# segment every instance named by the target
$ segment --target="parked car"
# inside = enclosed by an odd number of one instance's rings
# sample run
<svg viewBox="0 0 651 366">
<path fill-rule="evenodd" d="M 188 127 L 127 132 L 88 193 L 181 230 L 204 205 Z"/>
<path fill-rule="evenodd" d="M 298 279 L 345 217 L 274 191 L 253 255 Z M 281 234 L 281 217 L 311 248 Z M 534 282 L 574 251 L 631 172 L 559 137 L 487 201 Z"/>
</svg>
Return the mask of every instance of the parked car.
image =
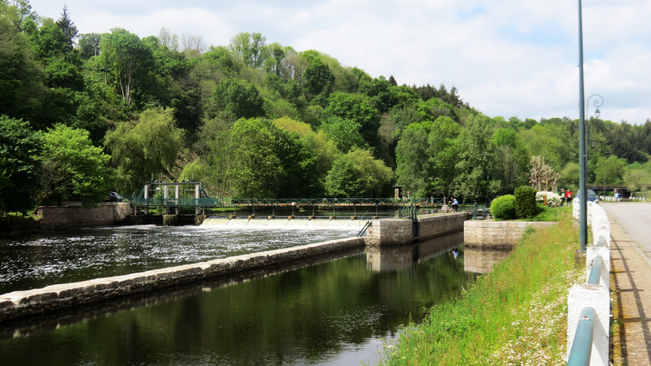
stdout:
<svg viewBox="0 0 651 366">
<path fill-rule="evenodd" d="M 595 192 L 593 190 L 589 189 L 587 195 L 587 201 L 590 202 L 594 202 L 598 204 L 599 203 L 599 199 Z M 580 198 L 580 189 L 577 193 L 576 198 Z"/>
<path fill-rule="evenodd" d="M 112 202 L 120 202 L 124 201 L 124 197 L 119 194 L 116 192 L 108 192 L 107 196 L 107 201 Z"/>
</svg>

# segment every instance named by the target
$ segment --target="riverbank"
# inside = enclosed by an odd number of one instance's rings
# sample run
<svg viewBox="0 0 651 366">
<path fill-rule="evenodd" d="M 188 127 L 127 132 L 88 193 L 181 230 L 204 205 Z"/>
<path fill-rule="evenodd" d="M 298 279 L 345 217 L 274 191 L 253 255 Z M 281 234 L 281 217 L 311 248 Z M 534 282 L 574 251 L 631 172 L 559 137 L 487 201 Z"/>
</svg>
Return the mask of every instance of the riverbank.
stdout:
<svg viewBox="0 0 651 366">
<path fill-rule="evenodd" d="M 566 353 L 567 296 L 569 288 L 581 278 L 583 272 L 575 269 L 574 256 L 578 244 L 578 230 L 573 227 L 570 207 L 559 211 L 560 223 L 544 230 L 528 230 L 521 243 L 505 261 L 495 267 L 494 272 L 478 278 L 459 299 L 433 307 L 430 314 L 421 325 L 404 328 L 398 341 L 385 344 L 385 365 L 429 364 L 448 365 L 541 364 L 564 364 Z"/>
</svg>

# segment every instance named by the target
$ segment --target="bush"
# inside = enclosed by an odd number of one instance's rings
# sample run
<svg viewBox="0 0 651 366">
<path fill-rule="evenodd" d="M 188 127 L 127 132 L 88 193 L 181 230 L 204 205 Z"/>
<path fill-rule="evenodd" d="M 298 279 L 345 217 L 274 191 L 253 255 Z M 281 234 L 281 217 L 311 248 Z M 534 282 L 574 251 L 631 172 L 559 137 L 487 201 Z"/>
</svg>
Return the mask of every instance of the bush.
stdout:
<svg viewBox="0 0 651 366">
<path fill-rule="evenodd" d="M 515 192 L 515 202 L 516 218 L 529 218 L 533 217 L 537 214 L 536 199 L 536 189 L 528 186 L 522 186 L 517 188 Z"/>
<path fill-rule="evenodd" d="M 541 191 L 536 193 L 536 202 L 540 204 L 544 204 L 545 197 L 547 197 L 547 207 L 560 207 L 561 203 L 561 197 L 555 193 L 554 192 L 546 191 Z"/>
<path fill-rule="evenodd" d="M 498 220 L 508 220 L 516 218 L 516 211 L 515 204 L 516 200 L 515 196 L 511 195 L 505 195 L 495 198 L 491 203 L 490 207 L 492 216 Z"/>
</svg>

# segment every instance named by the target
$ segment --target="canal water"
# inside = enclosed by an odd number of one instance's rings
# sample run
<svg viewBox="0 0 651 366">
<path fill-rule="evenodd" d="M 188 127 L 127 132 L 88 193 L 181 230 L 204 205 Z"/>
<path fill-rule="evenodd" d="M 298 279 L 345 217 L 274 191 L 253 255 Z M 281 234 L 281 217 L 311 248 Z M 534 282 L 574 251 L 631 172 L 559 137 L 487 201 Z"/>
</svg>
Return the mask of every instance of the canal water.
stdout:
<svg viewBox="0 0 651 366">
<path fill-rule="evenodd" d="M 380 356 L 383 339 L 395 337 L 401 326 L 421 321 L 431 306 L 457 296 L 471 275 L 464 270 L 463 234 L 459 233 L 414 245 L 382 249 L 366 248 L 340 254 L 204 282 L 145 295 L 134 296 L 113 302 L 32 319 L 28 319 L 0 324 L 0 360 L 2 365 L 302 365 L 308 364 L 329 365 L 375 364 Z M 149 228 L 151 238 L 173 237 L 168 228 Z M 129 235 L 140 232 L 141 228 L 133 228 Z"/>
</svg>

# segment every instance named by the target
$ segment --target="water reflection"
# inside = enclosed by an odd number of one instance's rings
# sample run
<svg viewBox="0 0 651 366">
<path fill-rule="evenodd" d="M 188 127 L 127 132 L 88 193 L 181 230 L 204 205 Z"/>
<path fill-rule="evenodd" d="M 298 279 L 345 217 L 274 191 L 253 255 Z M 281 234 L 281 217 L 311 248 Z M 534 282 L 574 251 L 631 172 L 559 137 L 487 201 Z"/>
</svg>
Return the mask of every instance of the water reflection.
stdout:
<svg viewBox="0 0 651 366">
<path fill-rule="evenodd" d="M 451 252 L 452 248 L 457 248 L 463 244 L 463 232 L 459 232 L 454 234 L 427 240 L 414 245 L 404 246 L 368 247 L 364 250 L 367 256 L 367 265 L 368 269 L 376 272 L 389 271 L 395 271 L 410 268 L 420 262 L 447 252 Z"/>
<path fill-rule="evenodd" d="M 274 275 L 260 273 L 252 277 L 209 282 L 143 299 L 130 306 L 147 305 L 133 308 L 127 305 L 104 313 L 87 316 L 80 322 L 58 323 L 31 336 L 0 340 L 0 357 L 4 365 L 47 364 L 83 365 L 90 364 L 115 365 L 177 365 L 336 364 L 361 359 L 368 363 L 376 362 L 379 338 L 394 335 L 401 324 L 421 321 L 429 307 L 455 296 L 466 281 L 462 254 L 456 259 L 447 253 L 428 259 L 422 253 L 427 252 L 421 242 L 418 251 L 420 257 L 409 266 L 380 273 L 367 267 L 367 255 L 360 253 L 348 253 L 348 257 L 293 270 L 286 268 Z M 28 332 L 29 326 L 25 325 L 20 332 Z M 406 253 L 414 248 L 404 247 Z"/>
<path fill-rule="evenodd" d="M 470 247 L 466 246 L 464 249 L 464 267 L 467 272 L 476 273 L 489 273 L 493 271 L 493 266 L 507 258 L 512 250 L 510 249 L 502 249 L 482 248 Z"/>
</svg>

